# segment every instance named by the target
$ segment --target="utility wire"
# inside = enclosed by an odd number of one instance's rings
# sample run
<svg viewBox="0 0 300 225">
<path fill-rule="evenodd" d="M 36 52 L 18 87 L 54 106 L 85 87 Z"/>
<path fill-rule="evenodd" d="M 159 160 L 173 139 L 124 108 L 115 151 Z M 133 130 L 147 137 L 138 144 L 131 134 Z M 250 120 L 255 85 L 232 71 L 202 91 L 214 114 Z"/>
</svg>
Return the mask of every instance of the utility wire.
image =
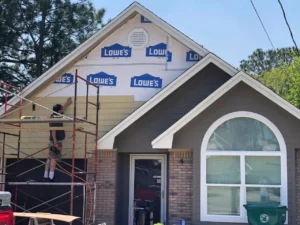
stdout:
<svg viewBox="0 0 300 225">
<path fill-rule="evenodd" d="M 291 38 L 292 38 L 292 42 L 293 41 L 296 48 L 297 55 L 300 56 L 300 55 L 296 42 L 294 38 L 293 33 L 290 26 L 286 16 L 286 14 L 282 4 L 280 0 L 278 0 L 278 2 L 281 8 L 283 15 L 284 18 L 287 26 L 289 30 Z"/>
<path fill-rule="evenodd" d="M 274 50 L 275 52 L 276 50 L 272 41 L 264 25 L 258 12 L 253 2 L 253 0 L 250 0 L 253 7 L 256 13 L 257 17 L 258 17 L 263 28 L 268 38 L 270 43 Z M 288 71 L 287 73 L 286 69 L 284 65 L 281 70 L 288 76 L 289 76 Z"/>
<path fill-rule="evenodd" d="M 275 48 L 269 35 L 264 25 L 258 12 L 252 0 L 250 0 L 253 7 L 256 13 L 257 17 L 258 17 L 263 28 L 269 40 L 269 41 L 271 44 L 274 50 L 275 50 Z"/>
</svg>

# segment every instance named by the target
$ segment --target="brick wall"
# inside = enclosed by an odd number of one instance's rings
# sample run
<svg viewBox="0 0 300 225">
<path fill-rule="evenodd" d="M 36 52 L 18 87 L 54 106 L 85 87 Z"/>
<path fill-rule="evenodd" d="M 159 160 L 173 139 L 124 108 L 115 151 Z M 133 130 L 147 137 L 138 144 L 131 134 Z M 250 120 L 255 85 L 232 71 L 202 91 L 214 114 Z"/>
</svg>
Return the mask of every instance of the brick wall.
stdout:
<svg viewBox="0 0 300 225">
<path fill-rule="evenodd" d="M 169 156 L 169 178 L 168 182 L 169 186 L 169 199 L 168 218 L 169 225 L 177 225 L 180 223 L 180 219 L 184 219 L 187 225 L 192 224 L 192 190 L 193 174 L 192 150 L 185 150 L 171 149 Z M 179 162 L 182 158 L 183 163 Z"/>
<path fill-rule="evenodd" d="M 117 153 L 116 150 L 102 150 L 98 152 L 98 162 L 96 186 L 95 195 L 96 193 L 95 224 L 104 223 L 108 225 L 114 225 L 115 219 L 115 201 L 116 185 L 115 187 L 116 179 L 116 157 Z M 94 172 L 94 157 L 90 157 L 88 161 L 88 172 Z M 87 203 L 86 212 L 87 218 L 92 207 L 93 210 L 93 204 L 91 204 L 89 193 L 87 195 Z M 92 184 L 94 181 L 94 176 L 89 174 L 88 181 Z"/>
<path fill-rule="evenodd" d="M 300 225 L 300 149 L 298 150 L 297 148 L 296 153 L 296 225 Z"/>
</svg>

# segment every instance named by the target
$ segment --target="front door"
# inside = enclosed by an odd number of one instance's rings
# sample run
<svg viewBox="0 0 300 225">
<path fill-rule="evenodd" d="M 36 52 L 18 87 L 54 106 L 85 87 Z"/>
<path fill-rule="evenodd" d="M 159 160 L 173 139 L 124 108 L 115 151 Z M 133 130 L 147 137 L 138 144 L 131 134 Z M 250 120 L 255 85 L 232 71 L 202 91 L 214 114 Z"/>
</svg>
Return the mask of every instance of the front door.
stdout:
<svg viewBox="0 0 300 225">
<path fill-rule="evenodd" d="M 136 225 L 140 223 L 140 221 L 145 221 L 145 225 L 150 225 L 161 222 L 165 224 L 166 218 L 166 172 L 166 155 L 131 155 L 130 160 L 130 169 L 129 208 L 129 225 Z"/>
</svg>

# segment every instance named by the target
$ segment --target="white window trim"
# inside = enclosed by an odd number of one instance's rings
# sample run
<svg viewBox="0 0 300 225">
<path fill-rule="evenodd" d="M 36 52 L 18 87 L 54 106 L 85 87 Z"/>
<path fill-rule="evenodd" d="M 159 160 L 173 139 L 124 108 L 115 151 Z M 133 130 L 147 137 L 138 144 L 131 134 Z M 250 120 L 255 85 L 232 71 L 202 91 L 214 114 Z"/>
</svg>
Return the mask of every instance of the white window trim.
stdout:
<svg viewBox="0 0 300 225">
<path fill-rule="evenodd" d="M 200 172 L 201 176 L 200 183 L 201 190 L 200 199 L 201 204 L 200 209 L 200 221 L 219 222 L 243 223 L 247 223 L 247 213 L 243 205 L 246 204 L 246 194 L 245 189 L 241 189 L 240 194 L 240 216 L 229 216 L 207 215 L 207 199 L 206 176 L 206 163 L 207 147 L 209 139 L 214 131 L 223 123 L 231 119 L 240 117 L 251 118 L 260 121 L 271 129 L 278 141 L 280 148 L 280 152 L 270 151 L 260 152 L 238 151 L 240 152 L 232 151 L 225 152 L 209 151 L 209 155 L 242 155 L 241 160 L 244 163 L 245 155 L 266 156 L 281 156 L 281 204 L 286 206 L 288 205 L 287 172 L 287 164 L 286 145 L 283 137 L 281 133 L 277 127 L 269 120 L 263 116 L 256 113 L 244 111 L 238 111 L 223 116 L 213 123 L 207 131 L 204 136 L 201 146 L 200 163 L 201 161 Z M 241 174 L 245 174 L 245 168 L 241 165 Z M 246 183 L 242 181 L 246 179 L 241 177 L 241 184 Z M 242 186 L 240 185 L 227 185 L 230 186 Z M 270 185 L 270 186 L 279 187 L 276 185 Z M 288 216 L 286 222 L 286 224 L 288 223 Z M 250 186 L 255 186 L 253 185 L 249 185 Z"/>
</svg>

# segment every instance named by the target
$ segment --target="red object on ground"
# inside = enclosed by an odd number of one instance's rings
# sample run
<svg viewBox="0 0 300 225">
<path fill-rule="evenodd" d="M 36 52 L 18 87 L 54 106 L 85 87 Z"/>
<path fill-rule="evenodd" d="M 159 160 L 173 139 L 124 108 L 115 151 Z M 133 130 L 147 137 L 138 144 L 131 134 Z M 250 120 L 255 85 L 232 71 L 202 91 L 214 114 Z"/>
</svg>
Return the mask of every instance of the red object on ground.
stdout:
<svg viewBox="0 0 300 225">
<path fill-rule="evenodd" d="M 0 207 L 0 225 L 14 225 L 14 223 L 13 210 L 8 208 L 2 209 Z"/>
</svg>

